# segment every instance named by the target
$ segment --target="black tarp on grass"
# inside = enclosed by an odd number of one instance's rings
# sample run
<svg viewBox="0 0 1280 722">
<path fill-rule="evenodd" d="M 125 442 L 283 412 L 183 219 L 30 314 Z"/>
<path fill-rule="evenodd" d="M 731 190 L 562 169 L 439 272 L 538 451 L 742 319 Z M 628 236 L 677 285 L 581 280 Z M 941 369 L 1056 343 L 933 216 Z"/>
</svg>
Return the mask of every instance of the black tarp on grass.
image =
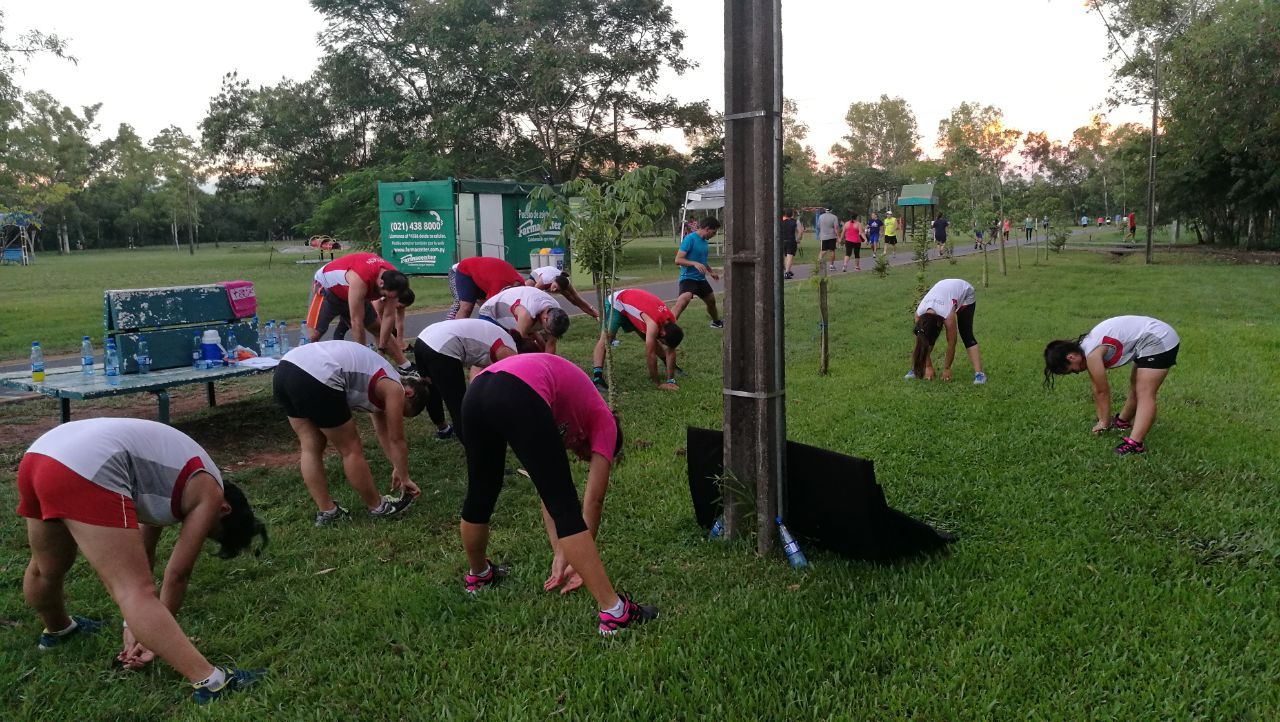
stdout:
<svg viewBox="0 0 1280 722">
<path fill-rule="evenodd" d="M 785 522 L 792 533 L 811 544 L 857 560 L 886 562 L 904 559 L 939 550 L 956 538 L 888 506 L 882 488 L 876 483 L 873 462 L 794 442 L 788 442 L 787 451 L 788 478 Z M 723 475 L 723 431 L 687 427 L 686 455 L 690 490 L 697 522 L 708 529 L 723 512 L 718 479 Z"/>
</svg>

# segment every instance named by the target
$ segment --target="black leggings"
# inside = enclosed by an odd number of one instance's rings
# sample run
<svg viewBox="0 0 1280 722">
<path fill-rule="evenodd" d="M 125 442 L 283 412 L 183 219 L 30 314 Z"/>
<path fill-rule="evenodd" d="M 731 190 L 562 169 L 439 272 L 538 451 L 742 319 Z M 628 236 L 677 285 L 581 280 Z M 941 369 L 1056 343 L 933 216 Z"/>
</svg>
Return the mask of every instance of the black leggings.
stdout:
<svg viewBox="0 0 1280 722">
<path fill-rule="evenodd" d="M 957 310 L 957 324 L 959 334 L 966 349 L 977 345 L 979 343 L 974 336 L 973 329 L 973 322 L 976 303 L 964 306 Z"/>
<path fill-rule="evenodd" d="M 455 434 L 465 443 L 465 439 L 462 435 L 462 412 L 463 400 L 466 389 L 465 374 L 461 361 L 437 352 L 419 338 L 414 345 L 415 362 L 421 374 L 430 380 L 430 392 L 427 409 L 433 422 L 438 425 L 444 421 L 444 408 L 447 406 Z"/>
<path fill-rule="evenodd" d="M 1025 228 L 1025 240 L 1029 242 L 1032 240 L 1033 232 L 1033 228 Z"/>
<path fill-rule="evenodd" d="M 479 374 L 466 393 L 461 410 L 467 431 L 465 448 L 468 468 L 468 487 L 462 510 L 462 520 L 475 524 L 488 524 L 503 482 L 505 459 L 508 445 L 526 470 L 555 525 L 557 536 L 563 538 L 588 530 L 571 473 L 567 453 L 563 448 L 557 424 L 547 403 L 530 387 L 514 375 L 502 371 Z"/>
<path fill-rule="evenodd" d="M 851 256 L 860 259 L 860 249 L 861 243 L 849 242 L 847 241 L 844 243 L 845 247 L 845 257 L 847 258 Z"/>
</svg>

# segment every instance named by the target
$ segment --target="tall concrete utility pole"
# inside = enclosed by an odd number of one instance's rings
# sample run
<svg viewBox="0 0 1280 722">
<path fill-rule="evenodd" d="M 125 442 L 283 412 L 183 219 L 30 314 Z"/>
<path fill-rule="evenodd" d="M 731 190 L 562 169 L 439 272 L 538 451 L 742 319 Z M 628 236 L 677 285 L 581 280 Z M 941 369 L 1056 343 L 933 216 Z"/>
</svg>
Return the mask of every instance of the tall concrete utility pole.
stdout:
<svg viewBox="0 0 1280 722">
<path fill-rule="evenodd" d="M 725 169 L 726 173 L 725 240 L 726 336 L 723 349 L 724 417 L 725 519 L 727 537 L 740 534 L 743 498 L 753 487 L 756 499 L 757 552 L 765 555 L 773 549 L 775 536 L 774 516 L 782 513 L 786 434 L 785 415 L 780 220 L 782 192 L 782 54 L 780 0 L 725 0 Z"/>
</svg>

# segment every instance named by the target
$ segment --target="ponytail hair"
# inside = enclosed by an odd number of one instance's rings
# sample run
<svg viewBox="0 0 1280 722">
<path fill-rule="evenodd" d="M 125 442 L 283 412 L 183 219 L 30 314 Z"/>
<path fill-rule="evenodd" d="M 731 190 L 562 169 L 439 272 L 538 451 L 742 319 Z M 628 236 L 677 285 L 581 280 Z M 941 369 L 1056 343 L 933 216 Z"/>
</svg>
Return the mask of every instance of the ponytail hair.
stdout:
<svg viewBox="0 0 1280 722">
<path fill-rule="evenodd" d="M 912 369 L 917 379 L 924 379 L 925 367 L 933 348 L 944 325 L 944 319 L 936 314 L 923 314 L 916 322 L 913 332 L 915 336 L 915 346 L 912 353 Z"/>
<path fill-rule="evenodd" d="M 1054 384 L 1054 376 L 1065 374 L 1070 372 L 1067 356 L 1071 353 L 1078 353 L 1084 355 L 1083 348 L 1079 340 L 1053 340 L 1045 347 L 1044 354 L 1045 367 L 1043 372 L 1045 388 L 1052 388 Z"/>
</svg>

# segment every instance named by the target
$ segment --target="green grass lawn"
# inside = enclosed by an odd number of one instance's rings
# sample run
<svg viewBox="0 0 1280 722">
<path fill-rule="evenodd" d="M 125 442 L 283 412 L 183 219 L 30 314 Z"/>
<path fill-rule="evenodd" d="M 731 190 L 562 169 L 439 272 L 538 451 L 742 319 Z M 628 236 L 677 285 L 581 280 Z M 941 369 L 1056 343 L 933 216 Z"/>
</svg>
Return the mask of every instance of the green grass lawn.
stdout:
<svg viewBox="0 0 1280 722">
<path fill-rule="evenodd" d="M 271 528 L 271 545 L 261 558 L 202 559 L 179 621 L 214 662 L 267 667 L 270 675 L 254 691 L 203 710 L 189 705 L 179 676 L 160 663 L 139 674 L 111 670 L 119 642 L 113 631 L 43 655 L 34 648 L 39 625 L 21 599 L 26 537 L 16 517 L 0 525 L 0 719 L 682 719 L 1276 719 L 1280 712 L 1277 562 L 1280 558 L 1280 444 L 1274 430 L 1280 387 L 1274 380 L 1280 327 L 1258 310 L 1273 305 L 1274 270 L 1242 266 L 1115 262 L 1101 254 L 1066 253 L 980 285 L 980 260 L 930 264 L 927 280 L 959 275 L 979 287 L 975 329 L 990 381 L 976 388 L 962 357 L 953 383 L 903 382 L 911 340 L 914 271 L 840 276 L 832 282 L 832 374 L 817 376 L 816 288 L 794 285 L 786 293 L 789 438 L 874 460 L 890 504 L 961 536 L 948 553 L 906 564 L 873 566 L 809 549 L 811 568 L 796 573 L 780 558 L 757 558 L 752 540 L 708 543 L 692 518 L 682 455 L 685 425 L 721 425 L 720 332 L 708 329 L 700 303 L 688 309 L 681 364 L 690 374 L 676 395 L 648 388 L 638 341 L 628 337 L 616 351 L 627 452 L 612 481 L 599 542 L 615 586 L 662 607 L 661 619 L 607 641 L 595 634 L 592 601 L 582 590 L 564 598 L 541 591 L 550 558 L 534 491 L 523 476 L 509 479 L 494 518 L 491 553 L 514 571 L 506 584 L 469 599 L 460 589 L 464 563 L 456 531 L 466 474 L 458 444 L 432 442 L 425 419 L 411 424 L 411 470 L 425 495 L 400 522 L 313 529 L 313 510 L 292 461 L 295 444 L 262 379 L 239 383 L 242 400 L 177 419 L 239 481 Z M 1151 314 L 1171 323 L 1183 338 L 1182 355 L 1160 393 L 1160 414 L 1143 457 L 1115 457 L 1115 437 L 1096 438 L 1086 378 L 1066 377 L 1050 392 L 1041 387 L 1041 352 L 1048 339 L 1077 336 L 1108 315 Z M 119 612 L 82 561 L 67 578 L 71 611 L 119 624 Z M 0 441 L 0 509 L 14 507 L 13 472 L 24 446 Z M 20 424 L 57 413 L 51 400 L 0 408 L 0 424 Z M 586 324 L 573 325 L 562 352 L 586 366 L 592 337 Z M 365 446 L 377 478 L 388 484 L 390 470 L 369 430 Z M 356 503 L 331 457 L 331 485 L 343 505 Z M 1111 373 L 1118 406 L 1128 371 Z M 120 406 L 83 404 L 113 414 Z"/>
<path fill-rule="evenodd" d="M 202 247 L 195 256 L 166 247 L 76 252 L 67 257 L 43 252 L 32 266 L 0 266 L 0 307 L 5 313 L 0 322 L 0 362 L 26 359 L 32 340 L 39 340 L 47 355 L 78 351 L 82 335 L 90 335 L 100 352 L 102 333 L 102 292 L 109 288 L 135 288 L 207 283 L 244 278 L 255 283 L 261 320 L 286 318 L 295 330 L 304 314 L 311 279 L 318 265 L 312 263 L 298 264 L 300 254 L 279 254 L 271 244 L 247 243 Z M 629 284 L 674 277 L 675 242 L 666 238 L 644 238 L 628 245 L 619 273 Z M 417 296 L 414 311 L 447 307 L 451 300 L 445 277 L 415 277 L 410 280 Z M 318 256 L 312 252 L 305 257 L 313 260 Z"/>
</svg>

